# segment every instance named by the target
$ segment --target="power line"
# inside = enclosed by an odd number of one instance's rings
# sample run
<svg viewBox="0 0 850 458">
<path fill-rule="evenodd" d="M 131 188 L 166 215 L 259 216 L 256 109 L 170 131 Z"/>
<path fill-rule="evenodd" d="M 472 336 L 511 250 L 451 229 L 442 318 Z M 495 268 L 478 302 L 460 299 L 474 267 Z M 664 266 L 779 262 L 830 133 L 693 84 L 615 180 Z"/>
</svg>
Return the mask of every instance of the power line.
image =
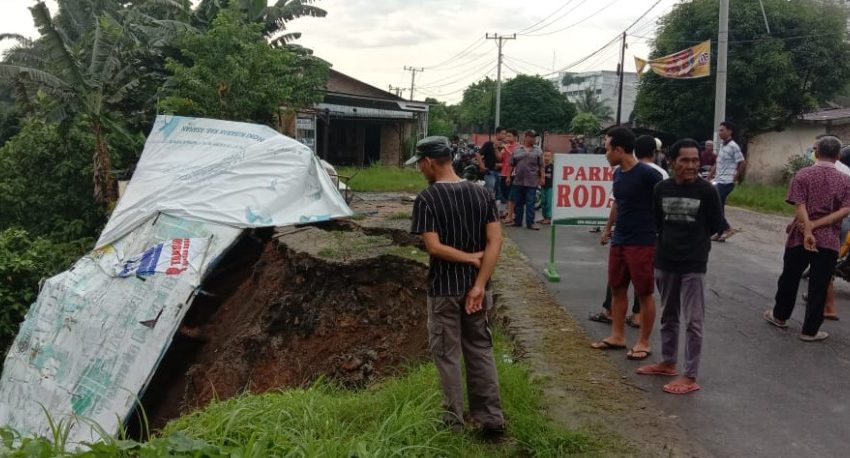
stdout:
<svg viewBox="0 0 850 458">
<path fill-rule="evenodd" d="M 522 35 L 537 32 L 548 27 L 562 19 L 568 14 L 572 13 L 584 3 L 588 0 L 583 0 L 571 10 L 566 11 L 559 16 L 553 19 L 552 17 L 560 11 L 570 5 L 573 0 L 569 0 L 559 8 L 551 13 L 546 17 L 533 25 L 516 33 Z M 536 27 L 537 25 L 548 21 L 548 23 Z"/>
<path fill-rule="evenodd" d="M 548 71 L 549 69 L 550 68 L 543 67 L 533 63 L 511 56 L 509 56 L 505 55 L 506 58 L 510 58 L 511 60 L 538 68 Z"/>
<path fill-rule="evenodd" d="M 414 67 L 404 66 L 404 70 L 411 72 L 411 80 L 410 91 L 409 96 L 410 94 L 410 100 L 414 100 L 415 82 L 415 77 L 417 72 L 424 72 L 424 68 L 420 68 Z"/>
<path fill-rule="evenodd" d="M 480 36 L 472 43 L 461 51 L 454 55 L 437 64 L 435 64 L 430 66 L 422 67 L 430 70 L 444 65 L 462 56 L 466 53 L 470 52 L 478 48 L 486 42 L 486 40 L 482 40 Z"/>
<path fill-rule="evenodd" d="M 617 34 L 612 40 L 608 42 L 604 45 L 590 54 L 558 70 L 554 71 L 542 76 L 556 75 L 557 74 L 567 70 L 583 63 L 597 55 L 616 42 L 621 39 L 621 34 Z"/>
<path fill-rule="evenodd" d="M 422 85 L 421 88 L 428 89 L 432 89 L 449 86 L 453 85 L 468 78 L 470 75 L 480 73 L 483 68 L 487 68 L 490 64 L 489 62 L 483 66 L 475 69 L 471 71 L 463 73 L 463 76 L 454 75 L 451 77 L 458 78 L 448 83 L 440 84 L 436 84 Z"/>
<path fill-rule="evenodd" d="M 530 34 L 523 34 L 523 36 L 534 37 L 545 36 L 562 32 L 578 25 L 599 14 L 610 7 L 620 0 L 613 0 L 601 8 L 582 19 L 563 28 L 553 31 L 540 33 Z"/>
<path fill-rule="evenodd" d="M 429 93 L 435 96 L 443 97 L 465 91 L 469 85 L 463 86 L 463 88 L 449 92 L 443 92 L 428 90 L 423 90 L 423 92 Z M 485 78 L 496 69 L 496 64 L 489 69 L 489 70 L 477 77 L 474 81 L 479 81 Z"/>
<path fill-rule="evenodd" d="M 629 26 L 623 31 L 628 33 L 629 29 L 630 29 L 643 19 L 646 15 L 660 3 L 661 3 L 661 0 L 657 0 L 654 4 L 650 6 L 650 8 L 645 11 L 642 15 Z"/>
</svg>

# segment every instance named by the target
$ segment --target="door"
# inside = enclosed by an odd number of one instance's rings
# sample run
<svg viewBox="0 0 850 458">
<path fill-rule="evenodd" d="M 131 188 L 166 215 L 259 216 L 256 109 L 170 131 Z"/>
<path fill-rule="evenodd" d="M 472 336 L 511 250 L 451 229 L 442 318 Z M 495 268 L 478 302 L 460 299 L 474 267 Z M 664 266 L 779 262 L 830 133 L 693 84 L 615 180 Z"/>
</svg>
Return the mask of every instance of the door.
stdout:
<svg viewBox="0 0 850 458">
<path fill-rule="evenodd" d="M 379 162 L 381 158 L 381 126 L 367 126 L 365 130 L 364 155 L 365 163 L 367 165 Z"/>
</svg>

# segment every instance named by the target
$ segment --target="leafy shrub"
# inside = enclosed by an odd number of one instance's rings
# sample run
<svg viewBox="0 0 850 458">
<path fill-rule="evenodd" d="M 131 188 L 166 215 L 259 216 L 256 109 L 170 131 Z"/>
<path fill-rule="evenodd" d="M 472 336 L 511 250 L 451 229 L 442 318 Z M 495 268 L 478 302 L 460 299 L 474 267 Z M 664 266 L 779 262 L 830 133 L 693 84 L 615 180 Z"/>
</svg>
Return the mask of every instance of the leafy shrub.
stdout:
<svg viewBox="0 0 850 458">
<path fill-rule="evenodd" d="M 783 170 L 783 178 L 787 184 L 800 169 L 813 165 L 814 165 L 814 160 L 811 155 L 811 153 L 807 154 L 799 154 L 791 157 L 786 164 Z"/>
<path fill-rule="evenodd" d="M 94 200 L 91 167 L 91 153 L 94 149 L 94 137 L 74 125 L 64 132 L 58 125 L 38 119 L 32 118 L 25 121 L 19 133 L 0 148 L 0 230 L 12 227 L 20 227 L 35 236 L 44 236 L 60 242 L 95 236 L 105 221 L 105 212 Z"/>
<path fill-rule="evenodd" d="M 28 309 L 37 297 L 40 280 L 51 276 L 65 269 L 94 244 L 93 239 L 84 239 L 67 243 L 55 243 L 43 238 L 33 237 L 23 229 L 12 228 L 0 231 L 0 351 L 2 355 L 17 333 L 18 328 Z"/>
</svg>

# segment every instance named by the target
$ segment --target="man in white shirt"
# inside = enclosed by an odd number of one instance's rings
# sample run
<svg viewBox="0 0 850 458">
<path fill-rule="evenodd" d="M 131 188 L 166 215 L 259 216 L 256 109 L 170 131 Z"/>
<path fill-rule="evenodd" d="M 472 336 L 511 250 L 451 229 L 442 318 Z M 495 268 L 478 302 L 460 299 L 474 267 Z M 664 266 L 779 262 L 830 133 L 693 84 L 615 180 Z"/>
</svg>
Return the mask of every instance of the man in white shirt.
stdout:
<svg viewBox="0 0 850 458">
<path fill-rule="evenodd" d="M 725 205 L 728 197 L 742 177 L 746 162 L 740 147 L 732 138 L 737 129 L 730 122 L 724 121 L 719 125 L 718 134 L 722 142 L 715 165 L 710 173 L 709 180 L 715 183 L 724 209 L 722 231 L 711 238 L 715 241 L 724 241 L 734 234 L 725 217 Z"/>
</svg>

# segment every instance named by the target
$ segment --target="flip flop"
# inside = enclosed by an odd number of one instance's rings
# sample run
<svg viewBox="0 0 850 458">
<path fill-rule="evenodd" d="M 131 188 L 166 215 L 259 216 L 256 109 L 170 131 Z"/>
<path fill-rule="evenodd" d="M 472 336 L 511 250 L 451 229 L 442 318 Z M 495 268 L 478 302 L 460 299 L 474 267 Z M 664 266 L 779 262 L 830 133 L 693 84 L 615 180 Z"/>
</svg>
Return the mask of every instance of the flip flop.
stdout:
<svg viewBox="0 0 850 458">
<path fill-rule="evenodd" d="M 607 316 L 604 312 L 598 312 L 600 313 L 590 314 L 588 318 L 591 321 L 607 324 L 613 323 L 612 322 L 611 318 Z"/>
<path fill-rule="evenodd" d="M 678 376 L 678 371 L 674 369 L 670 370 L 649 369 L 652 367 L 657 365 L 651 365 L 649 366 L 643 366 L 636 369 L 635 372 L 640 375 L 648 375 L 671 376 Z"/>
<path fill-rule="evenodd" d="M 649 350 L 635 350 L 633 347 L 626 355 L 627 359 L 635 361 L 641 361 L 647 359 L 653 353 Z M 638 354 L 642 354 L 642 356 L 635 356 Z"/>
<path fill-rule="evenodd" d="M 839 316 L 835 315 L 824 315 L 824 318 L 825 320 L 838 321 L 840 320 Z"/>
<path fill-rule="evenodd" d="M 701 389 L 700 385 L 694 384 L 685 385 L 669 383 L 663 386 L 663 391 L 667 393 L 681 395 L 687 394 Z"/>
<path fill-rule="evenodd" d="M 634 322 L 634 317 L 633 315 L 626 317 L 625 324 L 633 328 L 639 329 L 641 326 L 639 322 L 635 321 Z"/>
<path fill-rule="evenodd" d="M 592 348 L 605 351 L 610 350 L 621 350 L 626 348 L 626 345 L 614 344 L 604 340 L 599 341 L 591 344 Z"/>
<path fill-rule="evenodd" d="M 763 314 L 763 319 L 772 325 L 785 330 L 788 326 L 786 322 L 780 321 L 774 317 L 771 310 L 766 310 Z"/>
</svg>

